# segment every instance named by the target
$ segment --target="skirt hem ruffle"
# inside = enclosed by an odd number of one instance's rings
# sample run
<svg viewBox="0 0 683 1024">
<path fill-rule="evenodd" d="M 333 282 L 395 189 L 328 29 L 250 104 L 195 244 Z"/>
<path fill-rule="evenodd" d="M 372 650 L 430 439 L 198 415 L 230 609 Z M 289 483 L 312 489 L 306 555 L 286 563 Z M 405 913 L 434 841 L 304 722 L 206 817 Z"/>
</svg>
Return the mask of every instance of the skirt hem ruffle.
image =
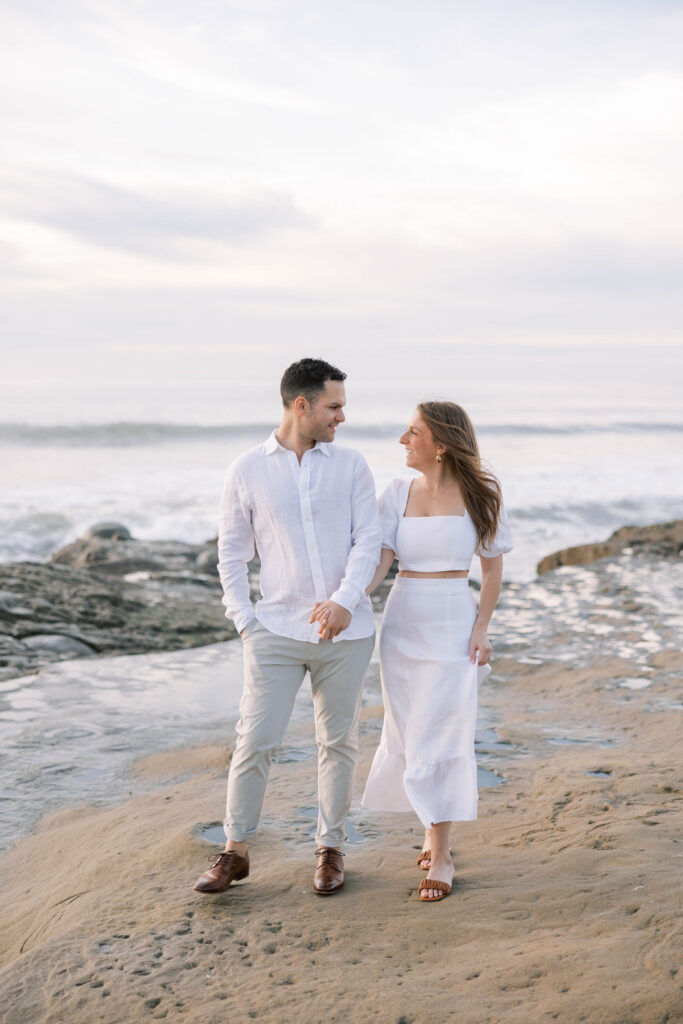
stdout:
<svg viewBox="0 0 683 1024">
<path fill-rule="evenodd" d="M 476 820 L 478 797 L 476 785 L 476 761 L 468 755 L 462 755 L 429 764 L 421 764 L 408 767 L 402 754 L 391 754 L 380 746 L 377 751 L 361 802 L 361 807 L 366 810 L 393 813 L 415 812 L 426 828 L 435 822 Z M 430 781 L 440 774 L 442 783 L 450 773 L 456 774 L 462 786 L 462 761 L 466 761 L 474 786 L 464 798 L 453 800 L 433 799 L 433 794 L 442 787 L 433 787 Z M 439 772 L 439 767 L 453 765 L 445 772 Z M 459 770 L 455 769 L 455 762 L 459 762 Z"/>
</svg>

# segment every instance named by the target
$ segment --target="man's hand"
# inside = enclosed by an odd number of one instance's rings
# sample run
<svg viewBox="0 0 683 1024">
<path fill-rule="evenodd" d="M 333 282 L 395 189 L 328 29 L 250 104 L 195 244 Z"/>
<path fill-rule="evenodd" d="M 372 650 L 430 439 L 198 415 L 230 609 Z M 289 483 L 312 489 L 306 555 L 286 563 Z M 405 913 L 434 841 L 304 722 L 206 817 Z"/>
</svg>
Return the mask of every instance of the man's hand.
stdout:
<svg viewBox="0 0 683 1024">
<path fill-rule="evenodd" d="M 319 635 L 322 640 L 335 637 L 350 625 L 352 616 L 350 612 L 338 603 L 329 600 L 321 603 L 316 602 L 309 618 L 310 623 L 317 621 L 319 625 Z"/>
</svg>

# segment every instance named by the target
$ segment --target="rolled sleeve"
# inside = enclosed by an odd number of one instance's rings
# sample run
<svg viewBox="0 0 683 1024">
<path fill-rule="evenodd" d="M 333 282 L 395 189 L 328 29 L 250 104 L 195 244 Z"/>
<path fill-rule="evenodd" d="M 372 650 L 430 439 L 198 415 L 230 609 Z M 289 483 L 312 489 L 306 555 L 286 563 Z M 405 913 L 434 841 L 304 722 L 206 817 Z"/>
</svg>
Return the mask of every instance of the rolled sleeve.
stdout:
<svg viewBox="0 0 683 1024">
<path fill-rule="evenodd" d="M 218 545 L 218 569 L 223 591 L 222 602 L 225 608 L 227 617 L 233 620 L 239 633 L 256 615 L 251 601 L 247 565 L 255 552 L 254 534 L 250 510 L 244 498 L 237 469 L 233 465 L 227 469 L 220 507 Z"/>
</svg>

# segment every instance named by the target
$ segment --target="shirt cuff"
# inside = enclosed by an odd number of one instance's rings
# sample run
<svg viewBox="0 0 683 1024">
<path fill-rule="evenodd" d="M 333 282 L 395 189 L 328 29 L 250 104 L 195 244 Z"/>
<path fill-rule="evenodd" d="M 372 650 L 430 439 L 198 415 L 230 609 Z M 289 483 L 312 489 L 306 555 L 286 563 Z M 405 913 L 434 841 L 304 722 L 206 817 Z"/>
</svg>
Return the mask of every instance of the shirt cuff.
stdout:
<svg viewBox="0 0 683 1024">
<path fill-rule="evenodd" d="M 342 606 L 352 615 L 355 611 L 360 599 L 349 589 L 345 587 L 341 587 L 331 595 L 330 600 Z"/>
<path fill-rule="evenodd" d="M 233 616 L 232 617 L 235 627 L 239 633 L 252 621 L 256 618 L 253 606 L 249 605 L 248 608 L 242 609 Z M 227 615 L 226 617 L 230 618 L 231 616 Z"/>
</svg>

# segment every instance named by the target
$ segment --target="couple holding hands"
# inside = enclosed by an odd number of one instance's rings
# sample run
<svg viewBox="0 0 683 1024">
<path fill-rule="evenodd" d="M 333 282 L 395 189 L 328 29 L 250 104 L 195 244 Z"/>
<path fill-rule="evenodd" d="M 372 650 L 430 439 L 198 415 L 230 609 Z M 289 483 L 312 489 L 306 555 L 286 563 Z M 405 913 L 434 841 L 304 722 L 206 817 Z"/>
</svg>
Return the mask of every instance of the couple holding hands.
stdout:
<svg viewBox="0 0 683 1024">
<path fill-rule="evenodd" d="M 451 402 L 420 402 L 401 437 L 406 465 L 420 475 L 392 480 L 377 505 L 373 476 L 359 452 L 334 444 L 336 428 L 344 421 L 344 373 L 323 360 L 303 359 L 287 368 L 281 382 L 284 419 L 265 442 L 238 457 L 228 468 L 220 511 L 219 568 L 227 617 L 232 618 L 243 640 L 244 680 L 235 748 L 228 775 L 225 823 L 226 847 L 193 887 L 201 893 L 219 893 L 249 874 L 248 843 L 256 833 L 272 755 L 281 743 L 304 675 L 310 671 L 318 752 L 318 801 L 314 892 L 329 896 L 344 887 L 343 845 L 358 752 L 358 725 L 363 679 L 374 648 L 374 624 L 369 594 L 383 581 L 396 555 L 400 568 L 386 604 L 380 636 L 380 664 L 385 717 L 382 732 L 362 799 L 363 808 L 380 811 L 414 811 L 425 826 L 425 841 L 417 864 L 428 873 L 418 888 L 421 902 L 437 902 L 451 891 L 454 870 L 449 845 L 450 823 L 477 817 L 477 780 L 474 750 L 478 683 L 488 674 L 491 651 L 486 629 L 501 590 L 502 554 L 511 550 L 511 537 L 497 479 L 481 465 L 473 427 L 465 411 Z M 261 559 L 261 601 L 252 606 L 246 567 L 257 549 Z M 476 553 L 482 559 L 482 583 L 478 609 L 468 585 L 469 564 Z"/>
</svg>

